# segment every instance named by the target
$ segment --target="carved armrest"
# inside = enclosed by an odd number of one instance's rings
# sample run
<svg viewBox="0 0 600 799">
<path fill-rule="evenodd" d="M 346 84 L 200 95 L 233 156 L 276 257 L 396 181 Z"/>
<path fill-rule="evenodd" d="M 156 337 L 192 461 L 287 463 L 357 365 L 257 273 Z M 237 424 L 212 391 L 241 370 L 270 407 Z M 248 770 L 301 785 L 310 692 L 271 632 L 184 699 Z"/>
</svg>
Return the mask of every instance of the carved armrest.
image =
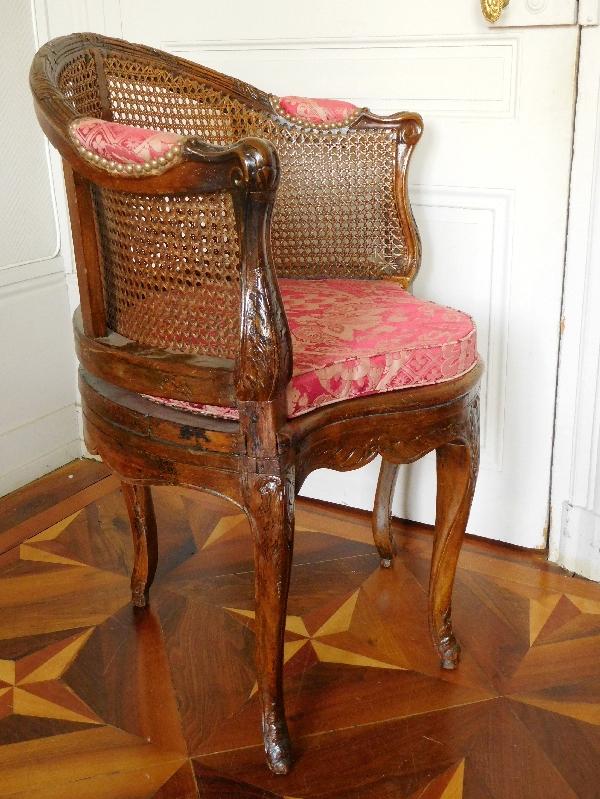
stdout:
<svg viewBox="0 0 600 799">
<path fill-rule="evenodd" d="M 237 399 L 243 401 L 270 401 L 283 393 L 292 373 L 291 339 L 270 254 L 269 231 L 274 200 L 280 173 L 277 154 L 273 145 L 264 139 L 249 137 L 230 147 L 212 145 L 193 137 L 183 137 L 172 133 L 135 128 L 93 118 L 82 118 L 66 105 L 61 115 L 52 115 L 52 109 L 62 101 L 54 93 L 35 103 L 42 128 L 73 171 L 72 195 L 78 195 L 77 201 L 70 204 L 74 236 L 77 228 L 76 217 L 82 213 L 93 213 L 82 178 L 90 183 L 112 191 L 156 195 L 229 191 L 233 195 L 241 254 L 241 274 L 240 343 L 234 378 Z M 87 335 L 104 337 L 107 331 L 106 323 L 93 325 L 92 311 L 83 317 Z M 78 266 L 78 273 L 88 275 L 91 271 L 89 261 L 97 257 L 89 248 Z M 96 284 L 80 294 L 101 293 L 100 279 Z M 94 298 L 89 296 L 86 304 L 94 306 Z M 100 303 L 96 297 L 96 320 Z"/>
</svg>

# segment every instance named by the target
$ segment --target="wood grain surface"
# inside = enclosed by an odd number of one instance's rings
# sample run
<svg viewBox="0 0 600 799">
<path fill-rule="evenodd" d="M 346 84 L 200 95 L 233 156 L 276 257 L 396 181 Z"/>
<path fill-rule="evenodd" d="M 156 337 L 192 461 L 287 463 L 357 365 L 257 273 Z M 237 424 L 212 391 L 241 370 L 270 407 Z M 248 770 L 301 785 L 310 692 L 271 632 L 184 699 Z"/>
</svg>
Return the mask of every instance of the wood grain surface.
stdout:
<svg viewBox="0 0 600 799">
<path fill-rule="evenodd" d="M 468 538 L 459 559 L 453 603 L 455 629 L 464 653 L 455 671 L 442 670 L 427 637 L 427 589 L 433 537 L 430 528 L 391 521 L 397 554 L 390 569 L 380 569 L 367 515 L 300 499 L 297 504 L 296 541 L 284 638 L 284 687 L 296 762 L 288 776 L 274 776 L 265 768 L 254 660 L 256 635 L 252 538 L 245 514 L 226 500 L 182 488 L 152 488 L 159 531 L 159 564 L 150 606 L 134 609 L 128 600 L 133 551 L 126 502 L 117 484 L 94 495 L 83 492 L 107 482 L 98 463 L 78 462 L 1 501 L 0 528 L 7 532 L 37 517 L 32 536 L 3 555 L 0 578 L 0 797 L 59 799 L 383 799 L 597 799 L 600 772 L 600 586 L 571 576 L 533 554 Z M 41 530 L 39 518 L 51 521 Z"/>
</svg>

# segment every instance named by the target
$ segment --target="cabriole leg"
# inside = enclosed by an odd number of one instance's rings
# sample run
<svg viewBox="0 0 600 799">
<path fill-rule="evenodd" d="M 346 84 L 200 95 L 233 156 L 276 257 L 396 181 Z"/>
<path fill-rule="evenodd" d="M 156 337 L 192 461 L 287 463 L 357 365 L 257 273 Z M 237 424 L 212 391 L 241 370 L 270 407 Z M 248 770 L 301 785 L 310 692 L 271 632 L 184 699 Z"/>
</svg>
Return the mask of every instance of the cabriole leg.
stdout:
<svg viewBox="0 0 600 799">
<path fill-rule="evenodd" d="M 479 414 L 478 401 L 469 407 L 466 423 L 467 436 L 465 443 L 453 443 L 440 446 L 437 450 L 437 497 L 436 518 L 429 590 L 429 624 L 433 641 L 440 655 L 442 668 L 453 669 L 459 664 L 460 648 L 452 629 L 451 618 L 451 599 L 458 558 L 470 511 L 479 466 Z"/>
<path fill-rule="evenodd" d="M 149 603 L 149 590 L 155 575 L 158 557 L 158 547 L 156 521 L 150 486 L 122 482 L 122 488 L 128 511 L 133 535 L 134 547 L 134 566 L 131 579 L 132 601 L 135 606 L 143 607 Z"/>
<path fill-rule="evenodd" d="M 287 602 L 293 550 L 294 516 L 294 495 L 293 476 L 289 473 L 285 476 L 245 474 L 245 501 L 254 541 L 255 563 L 255 599 L 257 642 L 257 677 L 266 757 L 270 769 L 277 774 L 286 774 L 292 765 L 291 747 L 285 714 L 283 692 L 283 655 Z"/>
<path fill-rule="evenodd" d="M 399 469 L 398 465 L 383 459 L 382 461 L 379 475 L 372 522 L 373 536 L 381 561 L 381 567 L 390 568 L 396 553 L 396 547 L 391 530 L 392 504 Z"/>
</svg>

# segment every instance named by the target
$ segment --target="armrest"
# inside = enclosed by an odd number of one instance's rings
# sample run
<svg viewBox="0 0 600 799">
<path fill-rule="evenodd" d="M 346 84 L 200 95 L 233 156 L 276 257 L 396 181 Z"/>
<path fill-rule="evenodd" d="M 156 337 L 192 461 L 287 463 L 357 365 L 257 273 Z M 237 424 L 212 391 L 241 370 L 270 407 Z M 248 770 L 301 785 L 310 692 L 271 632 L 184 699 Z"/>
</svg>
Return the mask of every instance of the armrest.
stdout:
<svg viewBox="0 0 600 799">
<path fill-rule="evenodd" d="M 79 178 L 110 190 L 157 195 L 229 191 L 234 201 L 241 254 L 240 348 L 235 371 L 235 391 L 238 401 L 269 402 L 284 394 L 292 370 L 291 341 L 270 252 L 270 221 L 280 173 L 277 154 L 273 145 L 264 139 L 247 138 L 230 147 L 215 146 L 195 138 L 136 128 L 89 118 L 70 122 L 66 134 L 40 111 L 40 119 L 48 135 Z M 82 186 L 80 196 L 72 208 L 72 225 L 78 212 L 93 216 L 91 205 L 83 202 Z M 85 295 L 101 295 L 101 280 L 96 280 L 95 285 L 82 292 L 82 304 L 85 308 Z M 89 274 L 94 253 L 90 251 L 79 259 L 86 266 L 77 271 Z M 106 321 L 92 335 L 105 335 Z M 137 369 L 136 380 L 140 379 L 141 371 Z"/>
<path fill-rule="evenodd" d="M 264 148 L 259 139 L 245 139 L 229 148 L 211 145 L 193 137 L 186 138 L 158 131 L 135 128 L 101 120 L 82 117 L 55 93 L 44 97 L 34 94 L 34 106 L 39 123 L 48 139 L 72 169 L 94 184 L 110 190 L 152 195 L 192 192 L 196 193 L 236 189 L 246 181 L 257 180 L 256 186 L 267 185 L 270 179 L 265 172 L 278 162 L 269 155 L 265 159 L 260 153 Z M 147 160 L 149 168 L 145 169 L 145 163 L 132 152 L 130 161 L 123 154 L 119 161 L 107 158 L 101 149 L 93 150 L 83 144 L 76 134 L 82 124 L 90 126 L 92 122 L 119 132 L 129 131 L 138 135 L 138 143 L 151 153 L 153 148 L 147 146 L 151 139 L 161 137 L 159 143 L 163 148 L 162 154 Z M 251 151 L 258 146 L 259 153 L 255 156 Z M 56 113 L 58 105 L 62 113 Z"/>
</svg>

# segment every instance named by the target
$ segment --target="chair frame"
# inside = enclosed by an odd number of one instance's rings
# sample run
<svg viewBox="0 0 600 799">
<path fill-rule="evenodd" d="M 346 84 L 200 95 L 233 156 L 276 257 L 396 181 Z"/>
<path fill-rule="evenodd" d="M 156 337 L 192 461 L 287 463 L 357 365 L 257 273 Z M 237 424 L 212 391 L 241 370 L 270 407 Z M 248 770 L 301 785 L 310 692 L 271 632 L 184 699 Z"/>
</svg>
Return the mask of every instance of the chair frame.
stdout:
<svg viewBox="0 0 600 799">
<path fill-rule="evenodd" d="M 267 763 L 274 773 L 286 774 L 293 762 L 283 698 L 283 637 L 294 539 L 294 499 L 307 476 L 317 468 L 351 471 L 383 455 L 373 517 L 374 539 L 384 568 L 392 568 L 395 549 L 391 528 L 391 505 L 399 464 L 412 463 L 435 449 L 437 460 L 437 501 L 428 611 L 431 636 L 444 668 L 455 669 L 461 652 L 451 626 L 451 596 L 458 557 L 472 501 L 479 464 L 479 384 L 483 369 L 481 361 L 464 376 L 439 384 L 341 401 L 292 419 L 286 418 L 286 389 L 292 373 L 292 345 L 269 245 L 270 223 L 280 172 L 276 149 L 264 139 L 247 138 L 230 147 L 215 147 L 195 139 L 187 141 L 181 162 L 159 176 L 133 178 L 111 174 L 93 166 L 79 155 L 68 136 L 68 124 L 79 115 L 58 93 L 52 78 L 77 48 L 119 47 L 119 51 L 140 52 L 173 66 L 184 63 L 187 70 L 245 102 L 267 108 L 266 96 L 242 83 L 156 51 L 88 34 L 78 34 L 51 42 L 38 53 L 32 66 L 31 83 L 37 115 L 44 132 L 63 158 L 81 302 L 74 319 L 86 444 L 120 478 L 133 532 L 136 559 L 131 580 L 133 605 L 146 606 L 157 563 L 157 532 L 150 485 L 174 485 L 198 488 L 227 498 L 247 512 L 254 542 L 257 643 L 257 674 Z M 240 351 L 236 361 L 156 349 L 125 339 L 108 329 L 103 297 L 101 260 L 90 184 L 121 191 L 160 195 L 227 190 L 233 195 L 242 253 Z M 414 113 L 381 118 L 364 110 L 352 124 L 351 129 L 392 128 L 397 132 L 396 197 L 408 252 L 406 273 L 398 279 L 407 287 L 419 268 L 420 245 L 407 197 L 406 176 L 411 153 L 422 132 L 422 119 Z M 143 394 L 224 406 L 238 405 L 239 422 L 206 417 L 150 402 Z"/>
</svg>

